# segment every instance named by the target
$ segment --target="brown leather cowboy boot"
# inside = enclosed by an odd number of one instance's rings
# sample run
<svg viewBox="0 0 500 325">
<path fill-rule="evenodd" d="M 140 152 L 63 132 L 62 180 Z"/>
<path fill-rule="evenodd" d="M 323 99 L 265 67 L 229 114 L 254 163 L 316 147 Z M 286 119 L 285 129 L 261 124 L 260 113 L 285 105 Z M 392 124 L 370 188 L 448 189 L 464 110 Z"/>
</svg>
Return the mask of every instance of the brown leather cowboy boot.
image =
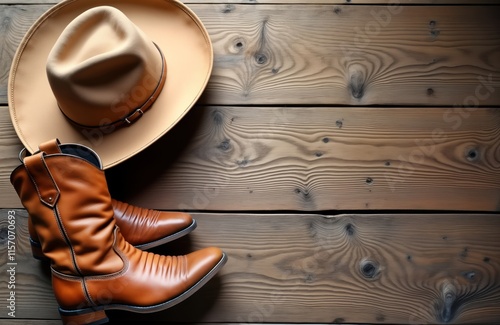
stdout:
<svg viewBox="0 0 500 325">
<path fill-rule="evenodd" d="M 189 214 L 180 212 L 172 212 L 160 211 L 138 207 L 112 199 L 112 204 L 116 223 L 126 241 L 138 248 L 147 249 L 161 245 L 179 238 L 189 233 L 197 227 L 196 222 Z M 28 218 L 28 226 L 30 238 L 30 242 L 33 256 L 38 260 L 49 261 L 43 256 L 39 240 L 35 230 L 31 223 L 31 218 Z M 66 148 L 74 148 L 74 145 L 63 144 L 57 139 L 53 139 L 39 145 L 39 149 L 47 154 L 63 153 Z"/>
<path fill-rule="evenodd" d="M 102 166 L 99 157 L 91 149 L 78 145 L 72 145 L 63 153 L 48 155 L 42 152 L 23 158 L 23 164 L 11 173 L 11 182 L 32 219 L 32 224 L 39 238 L 43 253 L 51 262 L 52 284 L 54 292 L 64 324 L 100 324 L 107 319 L 105 310 L 116 309 L 142 313 L 159 311 L 170 307 L 186 299 L 208 281 L 225 264 L 227 257 L 219 248 L 210 247 L 182 256 L 162 256 L 135 248 L 124 239 L 113 217 L 114 213 Z"/>
</svg>

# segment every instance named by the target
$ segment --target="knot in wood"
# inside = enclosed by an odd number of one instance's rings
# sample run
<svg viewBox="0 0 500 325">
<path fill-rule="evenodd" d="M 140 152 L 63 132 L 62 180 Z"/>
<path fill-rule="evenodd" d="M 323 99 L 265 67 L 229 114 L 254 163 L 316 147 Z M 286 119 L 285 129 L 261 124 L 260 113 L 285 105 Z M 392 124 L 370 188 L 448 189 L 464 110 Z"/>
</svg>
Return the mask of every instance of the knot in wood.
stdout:
<svg viewBox="0 0 500 325">
<path fill-rule="evenodd" d="M 471 161 L 476 161 L 479 157 L 479 153 L 477 149 L 475 148 L 470 148 L 466 150 L 466 158 L 467 160 L 473 162 Z"/>
<path fill-rule="evenodd" d="M 2 243 L 2 244 L 7 242 L 8 234 L 8 229 L 6 227 L 2 227 L 1 229 L 0 227 L 0 243 Z"/>
<path fill-rule="evenodd" d="M 242 37 L 236 36 L 232 41 L 232 43 L 237 52 L 238 52 L 244 49 L 246 44 L 246 39 Z"/>
<path fill-rule="evenodd" d="M 235 10 L 235 6 L 232 4 L 226 4 L 224 8 L 223 8 L 221 12 L 224 13 L 229 13 Z"/>
<path fill-rule="evenodd" d="M 257 64 L 262 65 L 266 63 L 267 63 L 268 59 L 266 55 L 262 53 L 256 53 L 254 57 Z"/>
<path fill-rule="evenodd" d="M 296 188 L 294 191 L 296 194 L 300 196 L 302 200 L 303 200 L 306 202 L 310 202 L 313 200 L 312 193 L 307 189 Z"/>
<path fill-rule="evenodd" d="M 438 310 L 438 321 L 441 322 L 448 323 L 454 319 L 458 306 L 457 299 L 456 288 L 450 281 L 446 281 L 442 288 L 442 299 L 436 306 Z"/>
<path fill-rule="evenodd" d="M 370 260 L 363 260 L 360 264 L 360 271 L 363 277 L 367 279 L 374 279 L 379 276 L 380 271 L 380 267 L 378 263 L 374 261 Z"/>
<path fill-rule="evenodd" d="M 212 117 L 214 124 L 218 126 L 223 125 L 224 120 L 224 116 L 223 113 L 217 110 L 216 110 L 212 113 Z"/>
<path fill-rule="evenodd" d="M 478 274 L 474 271 L 469 271 L 467 272 L 463 272 L 462 274 L 464 278 L 471 282 L 475 282 L 478 278 Z"/>
<path fill-rule="evenodd" d="M 353 71 L 350 78 L 349 83 L 349 89 L 353 98 L 357 99 L 361 99 L 364 95 L 365 89 L 365 79 L 363 73 L 360 71 Z"/>
<path fill-rule="evenodd" d="M 226 139 L 224 140 L 216 147 L 222 151 L 228 151 L 231 147 L 230 143 L 230 139 Z"/>
<path fill-rule="evenodd" d="M 355 228 L 353 224 L 349 223 L 345 226 L 345 230 L 348 236 L 353 236 L 355 233 Z"/>
</svg>

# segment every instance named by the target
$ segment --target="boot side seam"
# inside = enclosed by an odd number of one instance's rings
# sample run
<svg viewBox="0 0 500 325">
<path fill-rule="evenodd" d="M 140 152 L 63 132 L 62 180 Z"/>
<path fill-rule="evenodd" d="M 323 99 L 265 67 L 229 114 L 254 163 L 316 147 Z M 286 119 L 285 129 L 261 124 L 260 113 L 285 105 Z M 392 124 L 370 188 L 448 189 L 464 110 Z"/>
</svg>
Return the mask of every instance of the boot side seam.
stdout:
<svg viewBox="0 0 500 325">
<path fill-rule="evenodd" d="M 80 277 L 83 277 L 83 274 L 78 266 L 76 259 L 76 254 L 74 250 L 71 242 L 68 236 L 65 228 L 57 205 L 56 205 L 53 211 L 57 221 L 58 227 L 70 251 L 71 256 L 73 265 L 76 271 Z"/>
<path fill-rule="evenodd" d="M 123 263 L 123 266 L 121 270 L 110 274 L 84 276 L 82 280 L 82 285 L 84 286 L 86 295 L 95 307 L 99 305 L 93 297 L 87 287 L 87 281 L 108 281 L 114 278 L 119 278 L 125 275 L 129 267 L 129 262 L 124 253 L 120 249 L 116 247 L 117 241 L 117 234 L 119 230 L 118 226 L 115 225 L 115 228 L 113 232 L 114 237 L 112 246 L 115 253 L 119 256 Z M 107 288 L 113 291 L 113 288 Z M 114 293 L 111 291 L 111 295 Z"/>
<path fill-rule="evenodd" d="M 65 274 L 58 271 L 51 267 L 52 275 L 66 281 L 77 282 L 81 285 L 82 293 L 83 291 L 86 301 L 89 306 L 96 306 L 96 305 L 89 294 L 85 283 L 85 279 L 84 277 Z M 84 307 L 86 306 L 81 306 Z"/>
<path fill-rule="evenodd" d="M 118 228 L 116 225 L 113 234 L 114 232 L 113 246 L 112 244 L 113 249 L 118 256 L 119 256 L 123 263 L 123 266 L 121 270 L 112 273 L 99 275 L 93 275 L 85 276 L 83 277 L 87 280 L 97 281 L 102 280 L 108 280 L 112 278 L 115 278 L 123 276 L 127 271 L 129 268 L 130 263 L 129 262 L 125 255 L 120 249 L 116 247 L 116 240 Z"/>
<path fill-rule="evenodd" d="M 96 305 L 93 300 L 90 294 L 86 285 L 85 278 L 78 266 L 76 259 L 76 254 L 74 250 L 65 228 L 57 205 L 56 204 L 54 211 L 59 228 L 67 244 L 71 254 L 72 260 L 75 270 L 78 274 L 80 278 L 80 284 L 81 282 L 83 292 L 87 300 L 90 304 L 94 306 Z"/>
</svg>

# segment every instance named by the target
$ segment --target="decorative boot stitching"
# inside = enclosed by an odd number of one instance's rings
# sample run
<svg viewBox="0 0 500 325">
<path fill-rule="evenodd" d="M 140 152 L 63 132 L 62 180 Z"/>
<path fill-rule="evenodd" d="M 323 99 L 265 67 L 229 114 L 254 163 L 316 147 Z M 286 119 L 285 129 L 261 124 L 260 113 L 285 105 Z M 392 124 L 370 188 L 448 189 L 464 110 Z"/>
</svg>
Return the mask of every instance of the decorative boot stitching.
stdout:
<svg viewBox="0 0 500 325">
<path fill-rule="evenodd" d="M 24 166 L 36 190 L 40 200 L 43 204 L 51 208 L 55 206 L 59 198 L 60 191 L 49 169 L 46 164 L 44 157 L 44 153 L 43 152 L 24 158 Z"/>
<path fill-rule="evenodd" d="M 75 276 L 64 274 L 58 271 L 51 267 L 52 275 L 67 281 L 79 282 L 81 286 L 83 292 L 87 303 L 87 305 L 86 305 L 82 303 L 77 309 L 86 307 L 95 306 L 94 302 L 90 299 L 89 295 L 87 295 L 87 291 L 84 278 L 80 276 Z"/>
<path fill-rule="evenodd" d="M 128 259 L 122 251 L 122 250 L 117 247 L 117 240 L 116 242 L 117 234 L 118 230 L 119 232 L 119 227 L 115 225 L 115 230 L 114 228 L 113 235 L 114 237 L 112 246 L 115 253 L 119 256 L 123 263 L 123 268 L 120 270 L 116 272 L 108 274 L 100 275 L 95 275 L 84 277 L 88 280 L 98 281 L 99 280 L 109 280 L 110 278 L 119 277 L 126 273 L 130 265 Z"/>
<path fill-rule="evenodd" d="M 57 207 L 57 205 L 54 209 L 54 214 L 55 214 L 58 225 L 59 228 L 64 238 L 69 249 L 70 249 L 72 261 L 76 274 L 77 272 L 80 278 L 81 278 L 81 282 L 84 295 L 91 305 L 95 305 L 88 291 L 88 289 L 85 282 L 85 278 L 83 274 L 79 268 L 76 259 L 76 255 L 74 251 L 73 247 L 64 227 L 62 220 L 61 220 L 59 211 Z"/>
<path fill-rule="evenodd" d="M 54 214 L 56 218 L 57 223 L 61 233 L 70 251 L 73 265 L 76 273 L 78 273 L 79 276 L 83 277 L 83 274 L 79 268 L 77 264 L 76 257 L 73 247 L 65 229 L 63 222 L 62 222 L 58 208 L 57 209 L 57 205 L 54 209 Z"/>
</svg>

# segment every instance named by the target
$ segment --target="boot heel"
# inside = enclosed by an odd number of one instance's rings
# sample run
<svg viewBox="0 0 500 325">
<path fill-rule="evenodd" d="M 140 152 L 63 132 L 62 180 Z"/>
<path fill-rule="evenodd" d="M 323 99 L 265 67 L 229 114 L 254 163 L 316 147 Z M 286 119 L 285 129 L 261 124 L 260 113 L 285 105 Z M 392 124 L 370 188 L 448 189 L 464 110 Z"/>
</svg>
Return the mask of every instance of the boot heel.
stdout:
<svg viewBox="0 0 500 325">
<path fill-rule="evenodd" d="M 108 317 L 103 309 L 99 310 L 94 309 L 90 308 L 82 309 L 74 311 L 70 311 L 59 308 L 59 312 L 63 323 L 63 325 L 98 325 L 106 323 L 109 321 Z"/>
<path fill-rule="evenodd" d="M 29 238 L 30 240 L 31 252 L 32 250 L 32 255 L 34 258 L 43 262 L 50 262 L 50 260 L 43 254 L 41 245 L 39 242 L 35 242 L 33 239 Z"/>
</svg>

